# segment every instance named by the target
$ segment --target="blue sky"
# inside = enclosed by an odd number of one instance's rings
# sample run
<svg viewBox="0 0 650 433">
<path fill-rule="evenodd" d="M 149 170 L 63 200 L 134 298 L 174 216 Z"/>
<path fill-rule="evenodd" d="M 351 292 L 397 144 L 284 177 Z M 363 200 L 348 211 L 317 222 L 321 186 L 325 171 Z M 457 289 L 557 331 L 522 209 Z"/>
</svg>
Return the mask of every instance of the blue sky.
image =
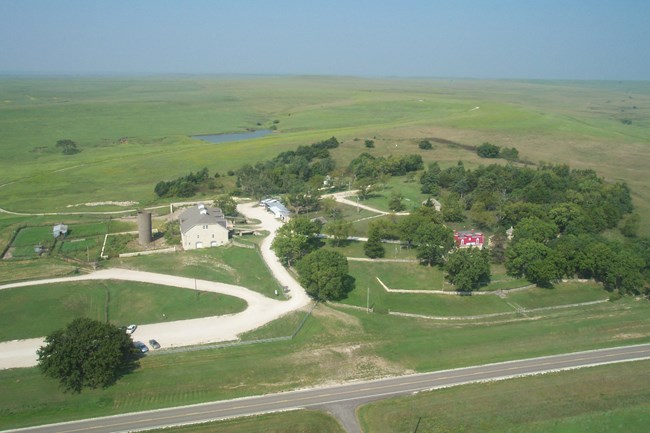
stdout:
<svg viewBox="0 0 650 433">
<path fill-rule="evenodd" d="M 0 0 L 0 73 L 110 74 L 305 74 L 371 76 L 643 80 L 650 79 L 650 0 L 543 1 L 539 0 L 360 1 L 262 0 Z"/>
</svg>

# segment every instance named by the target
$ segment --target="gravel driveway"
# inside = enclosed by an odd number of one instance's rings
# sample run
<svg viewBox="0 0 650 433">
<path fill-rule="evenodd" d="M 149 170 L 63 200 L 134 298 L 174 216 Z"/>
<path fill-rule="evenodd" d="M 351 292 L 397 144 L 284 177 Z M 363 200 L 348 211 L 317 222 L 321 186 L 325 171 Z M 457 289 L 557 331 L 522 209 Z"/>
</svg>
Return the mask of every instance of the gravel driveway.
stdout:
<svg viewBox="0 0 650 433">
<path fill-rule="evenodd" d="M 132 338 L 146 343 L 150 339 L 155 339 L 164 347 L 176 347 L 236 340 L 240 334 L 260 327 L 286 314 L 309 304 L 310 299 L 298 283 L 281 264 L 270 248 L 276 231 L 282 224 L 262 208 L 253 203 L 238 205 L 238 210 L 249 218 L 253 218 L 261 221 L 260 228 L 272 233 L 264 241 L 261 247 L 263 257 L 275 277 L 286 289 L 289 299 L 281 301 L 269 298 L 246 288 L 228 284 L 162 274 L 121 269 L 108 269 L 85 275 L 17 283 L 0 286 L 0 290 L 8 288 L 51 283 L 100 279 L 110 279 L 143 282 L 189 289 L 214 292 L 242 298 L 248 303 L 247 309 L 240 313 L 229 315 L 143 325 L 139 325 Z M 36 351 L 43 343 L 43 338 L 0 342 L 0 369 L 36 366 Z"/>
</svg>

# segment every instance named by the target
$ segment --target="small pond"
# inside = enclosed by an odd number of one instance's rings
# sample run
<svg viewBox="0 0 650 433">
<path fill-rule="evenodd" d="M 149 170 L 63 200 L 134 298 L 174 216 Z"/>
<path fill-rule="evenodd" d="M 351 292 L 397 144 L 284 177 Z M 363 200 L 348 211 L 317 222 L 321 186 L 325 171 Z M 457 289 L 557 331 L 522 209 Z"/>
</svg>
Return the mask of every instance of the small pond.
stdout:
<svg viewBox="0 0 650 433">
<path fill-rule="evenodd" d="M 244 140 L 258 138 L 263 137 L 269 135 L 273 133 L 273 131 L 264 129 L 264 130 L 251 131 L 247 132 L 236 133 L 220 134 L 197 135 L 191 137 L 197 139 L 211 143 L 221 143 Z"/>
</svg>

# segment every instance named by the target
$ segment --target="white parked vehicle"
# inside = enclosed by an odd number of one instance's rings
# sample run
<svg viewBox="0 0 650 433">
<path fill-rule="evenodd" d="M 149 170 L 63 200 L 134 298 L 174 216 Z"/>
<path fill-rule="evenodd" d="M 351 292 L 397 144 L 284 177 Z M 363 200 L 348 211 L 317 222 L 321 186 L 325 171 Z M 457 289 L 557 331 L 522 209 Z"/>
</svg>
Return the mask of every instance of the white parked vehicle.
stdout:
<svg viewBox="0 0 650 433">
<path fill-rule="evenodd" d="M 137 329 L 137 325 L 133 324 L 126 326 L 126 333 L 129 334 L 133 334 L 133 332 Z"/>
</svg>

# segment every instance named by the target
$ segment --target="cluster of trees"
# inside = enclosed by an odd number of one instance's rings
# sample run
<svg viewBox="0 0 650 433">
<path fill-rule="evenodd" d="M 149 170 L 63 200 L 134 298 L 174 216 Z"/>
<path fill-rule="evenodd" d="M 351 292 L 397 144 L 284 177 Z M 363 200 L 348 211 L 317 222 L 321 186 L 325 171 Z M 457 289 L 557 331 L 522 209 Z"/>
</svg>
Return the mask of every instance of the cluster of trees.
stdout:
<svg viewBox="0 0 650 433">
<path fill-rule="evenodd" d="M 517 149 L 513 147 L 511 148 L 502 148 L 488 142 L 486 142 L 476 147 L 478 148 L 476 150 L 478 156 L 485 158 L 501 158 L 512 161 L 517 161 L 519 158 L 519 153 Z"/>
<path fill-rule="evenodd" d="M 460 161 L 456 166 L 442 170 L 437 163 L 432 163 L 420 178 L 422 192 L 428 194 L 441 194 L 441 199 L 443 218 L 445 222 L 462 221 L 467 216 L 480 228 L 515 226 L 522 218 L 535 217 L 551 221 L 557 225 L 561 233 L 597 233 L 616 226 L 624 216 L 633 210 L 629 188 L 623 183 L 607 183 L 592 170 L 581 170 L 571 169 L 566 165 L 541 165 L 536 169 L 506 165 L 481 166 L 475 170 L 467 170 Z"/>
<path fill-rule="evenodd" d="M 194 195 L 198 189 L 200 184 L 208 180 L 209 176 L 208 169 L 204 168 L 196 173 L 190 172 L 188 175 L 180 177 L 170 181 L 161 181 L 156 184 L 154 191 L 158 197 L 190 197 Z"/>
<path fill-rule="evenodd" d="M 381 219 L 370 224 L 368 232 L 368 241 L 364 247 L 364 251 L 367 256 L 373 258 L 379 258 L 384 256 L 385 252 L 382 240 L 399 240 L 410 248 L 414 247 L 417 252 L 417 256 L 422 264 L 430 266 L 444 264 L 447 253 L 454 247 L 453 231 L 442 223 L 442 215 L 430 207 L 422 206 L 408 216 L 397 219 Z"/>
<path fill-rule="evenodd" d="M 622 294 L 639 294 L 643 290 L 644 280 L 650 270 L 650 239 L 639 239 L 625 243 L 607 240 L 596 234 L 586 233 L 567 233 L 561 234 L 560 229 L 555 223 L 535 217 L 528 217 L 523 219 L 515 226 L 513 242 L 505 252 L 505 265 L 509 274 L 525 278 L 531 282 L 543 287 L 552 285 L 554 281 L 564 278 L 591 278 L 602 283 L 609 290 L 616 290 Z"/>
<path fill-rule="evenodd" d="M 374 180 L 378 179 L 384 175 L 397 176 L 405 175 L 406 173 L 420 170 L 424 168 L 422 157 L 416 154 L 398 156 L 380 157 L 376 157 L 368 153 L 364 152 L 349 163 L 348 170 L 356 179 L 367 179 Z"/>
<path fill-rule="evenodd" d="M 330 157 L 329 150 L 339 146 L 339 142 L 335 137 L 331 138 L 308 146 L 300 146 L 294 151 L 283 152 L 271 160 L 258 163 L 254 165 L 247 164 L 235 172 L 237 179 L 237 187 L 240 192 L 245 195 L 258 198 L 268 195 L 285 193 L 302 195 L 303 199 L 311 190 L 315 190 L 320 187 L 325 176 L 335 168 L 335 161 Z"/>
<path fill-rule="evenodd" d="M 321 224 L 317 221 L 311 221 L 307 218 L 298 216 L 292 219 L 278 230 L 272 246 L 276 254 L 284 266 L 294 266 L 298 273 L 300 282 L 310 296 L 318 300 L 336 300 L 344 298 L 348 292 L 354 288 L 354 280 L 348 273 L 348 266 L 346 257 L 337 252 L 320 248 L 323 244 L 320 239 Z"/>
</svg>

